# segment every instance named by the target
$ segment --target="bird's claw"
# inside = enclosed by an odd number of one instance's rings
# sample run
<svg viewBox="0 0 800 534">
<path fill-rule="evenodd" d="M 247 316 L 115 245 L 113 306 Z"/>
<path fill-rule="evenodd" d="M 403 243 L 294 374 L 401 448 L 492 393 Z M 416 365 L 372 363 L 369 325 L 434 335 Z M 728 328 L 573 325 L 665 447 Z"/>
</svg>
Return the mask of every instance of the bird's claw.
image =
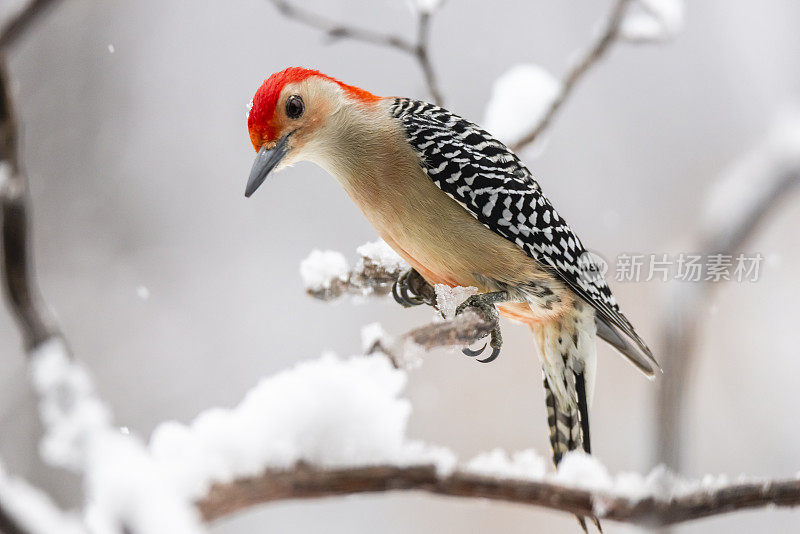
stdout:
<svg viewBox="0 0 800 534">
<path fill-rule="evenodd" d="M 467 347 L 462 348 L 462 353 L 470 357 L 475 357 L 481 355 L 485 349 L 487 345 L 488 344 L 484 344 L 480 349 L 474 350 Z"/>
<path fill-rule="evenodd" d="M 483 363 L 489 363 L 495 360 L 499 356 L 502 343 L 502 335 L 498 324 L 490 333 L 490 342 L 479 349 L 475 350 L 466 347 L 462 349 L 462 353 L 470 357 L 476 357 L 482 354 L 488 345 L 493 350 L 488 357 L 476 361 Z M 481 294 L 471 296 L 463 302 L 456 308 L 455 315 L 457 316 L 469 307 L 475 307 L 480 309 L 486 313 L 490 317 L 497 319 L 498 314 L 494 303 Z"/>
<path fill-rule="evenodd" d="M 410 276 L 419 276 L 413 268 L 402 273 L 392 287 L 392 295 L 395 301 L 406 308 L 423 304 L 424 300 L 420 297 L 412 293 L 409 283 Z"/>
</svg>

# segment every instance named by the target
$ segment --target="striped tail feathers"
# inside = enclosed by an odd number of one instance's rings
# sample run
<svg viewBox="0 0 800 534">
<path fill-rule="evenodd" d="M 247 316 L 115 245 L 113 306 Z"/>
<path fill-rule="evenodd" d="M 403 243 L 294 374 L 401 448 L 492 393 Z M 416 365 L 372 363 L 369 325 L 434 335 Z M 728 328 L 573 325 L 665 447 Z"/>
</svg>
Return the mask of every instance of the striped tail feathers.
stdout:
<svg viewBox="0 0 800 534">
<path fill-rule="evenodd" d="M 539 348 L 543 372 L 543 379 L 548 426 L 553 462 L 557 469 L 565 454 L 571 451 L 581 450 L 591 454 L 591 443 L 589 421 L 589 409 L 595 377 L 596 349 L 595 323 L 592 310 L 585 307 L 581 310 L 550 323 L 531 325 Z M 581 527 L 587 532 L 586 517 L 576 517 Z M 602 529 L 596 517 L 591 519 L 601 533 Z"/>
<path fill-rule="evenodd" d="M 588 406 L 583 373 L 576 374 L 575 379 L 576 406 L 571 405 L 564 407 L 560 405 L 550 386 L 545 372 L 543 370 L 543 377 L 549 434 L 553 463 L 557 469 L 565 453 L 575 450 L 581 450 L 591 454 L 591 445 L 589 427 Z M 576 515 L 576 519 L 584 532 L 588 533 L 586 518 L 582 516 Z M 591 516 L 591 520 L 601 534 L 603 532 L 602 527 L 597 517 Z"/>
</svg>

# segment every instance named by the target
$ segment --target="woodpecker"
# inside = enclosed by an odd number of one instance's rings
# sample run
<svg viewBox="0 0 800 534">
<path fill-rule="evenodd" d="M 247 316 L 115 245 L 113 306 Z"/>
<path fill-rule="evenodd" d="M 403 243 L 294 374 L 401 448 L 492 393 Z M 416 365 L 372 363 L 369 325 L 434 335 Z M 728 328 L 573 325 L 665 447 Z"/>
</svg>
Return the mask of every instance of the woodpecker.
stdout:
<svg viewBox="0 0 800 534">
<path fill-rule="evenodd" d="M 622 313 L 593 258 L 561 215 L 555 210 L 528 169 L 504 144 L 476 125 L 436 105 L 407 98 L 381 97 L 311 69 L 292 67 L 270 75 L 255 93 L 248 114 L 248 131 L 257 155 L 244 194 L 249 198 L 271 173 L 302 160 L 314 162 L 335 177 L 385 242 L 413 267 L 399 279 L 396 297 L 404 306 L 420 303 L 409 291 L 408 280 L 419 275 L 431 284 L 478 287 L 479 292 L 457 308 L 457 314 L 471 305 L 528 325 L 534 334 L 542 367 L 552 456 L 556 467 L 565 453 L 578 449 L 591 453 L 588 410 L 594 391 L 596 360 L 596 335 L 603 339 L 650 377 L 659 366 L 648 347 Z M 489 362 L 497 357 L 502 342 L 499 327 L 491 333 Z M 465 348 L 466 355 L 477 356 L 480 352 Z"/>
</svg>

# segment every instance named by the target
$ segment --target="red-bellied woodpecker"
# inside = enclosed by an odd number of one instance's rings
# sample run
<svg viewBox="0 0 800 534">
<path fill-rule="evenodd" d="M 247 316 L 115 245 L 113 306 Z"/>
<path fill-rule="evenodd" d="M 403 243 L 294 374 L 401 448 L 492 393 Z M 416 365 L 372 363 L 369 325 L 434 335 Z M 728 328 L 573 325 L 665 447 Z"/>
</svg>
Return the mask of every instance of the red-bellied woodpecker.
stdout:
<svg viewBox="0 0 800 534">
<path fill-rule="evenodd" d="M 249 136 L 258 154 L 244 194 L 249 197 L 272 171 L 301 160 L 313 161 L 336 178 L 388 245 L 396 251 L 414 268 L 410 275 L 420 275 L 431 284 L 477 287 L 481 291 L 459 307 L 477 306 L 492 314 L 498 313 L 529 325 L 536 339 L 543 371 L 553 461 L 558 464 L 564 453 L 578 448 L 590 452 L 588 409 L 594 387 L 597 334 L 649 376 L 658 365 L 649 349 L 623 314 L 580 240 L 550 203 L 526 166 L 504 145 L 476 125 L 437 106 L 406 98 L 383 98 L 309 69 L 289 68 L 271 75 L 256 92 L 248 117 Z M 502 343 L 498 328 L 491 335 L 492 354 L 485 361 L 495 359 Z M 416 303 L 402 286 L 399 298 L 404 305 Z M 471 356 L 479 353 L 464 349 Z"/>
</svg>

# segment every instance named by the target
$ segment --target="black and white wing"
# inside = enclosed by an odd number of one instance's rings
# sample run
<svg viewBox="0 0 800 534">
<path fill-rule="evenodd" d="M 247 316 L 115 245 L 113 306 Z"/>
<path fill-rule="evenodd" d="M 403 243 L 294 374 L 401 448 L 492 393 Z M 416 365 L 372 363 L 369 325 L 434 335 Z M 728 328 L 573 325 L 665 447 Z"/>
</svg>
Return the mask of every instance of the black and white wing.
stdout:
<svg viewBox="0 0 800 534">
<path fill-rule="evenodd" d="M 392 116 L 402 121 L 408 141 L 417 153 L 423 170 L 438 187 L 462 206 L 490 230 L 513 242 L 563 280 L 577 294 L 597 310 L 598 334 L 650 375 L 654 372 L 650 362 L 658 365 L 649 349 L 620 310 L 603 276 L 587 275 L 587 262 L 590 257 L 579 239 L 546 198 L 530 172 L 517 157 L 502 143 L 476 125 L 435 105 L 398 97 L 391 108 Z M 640 350 L 634 350 L 627 339 L 634 342 Z"/>
</svg>

